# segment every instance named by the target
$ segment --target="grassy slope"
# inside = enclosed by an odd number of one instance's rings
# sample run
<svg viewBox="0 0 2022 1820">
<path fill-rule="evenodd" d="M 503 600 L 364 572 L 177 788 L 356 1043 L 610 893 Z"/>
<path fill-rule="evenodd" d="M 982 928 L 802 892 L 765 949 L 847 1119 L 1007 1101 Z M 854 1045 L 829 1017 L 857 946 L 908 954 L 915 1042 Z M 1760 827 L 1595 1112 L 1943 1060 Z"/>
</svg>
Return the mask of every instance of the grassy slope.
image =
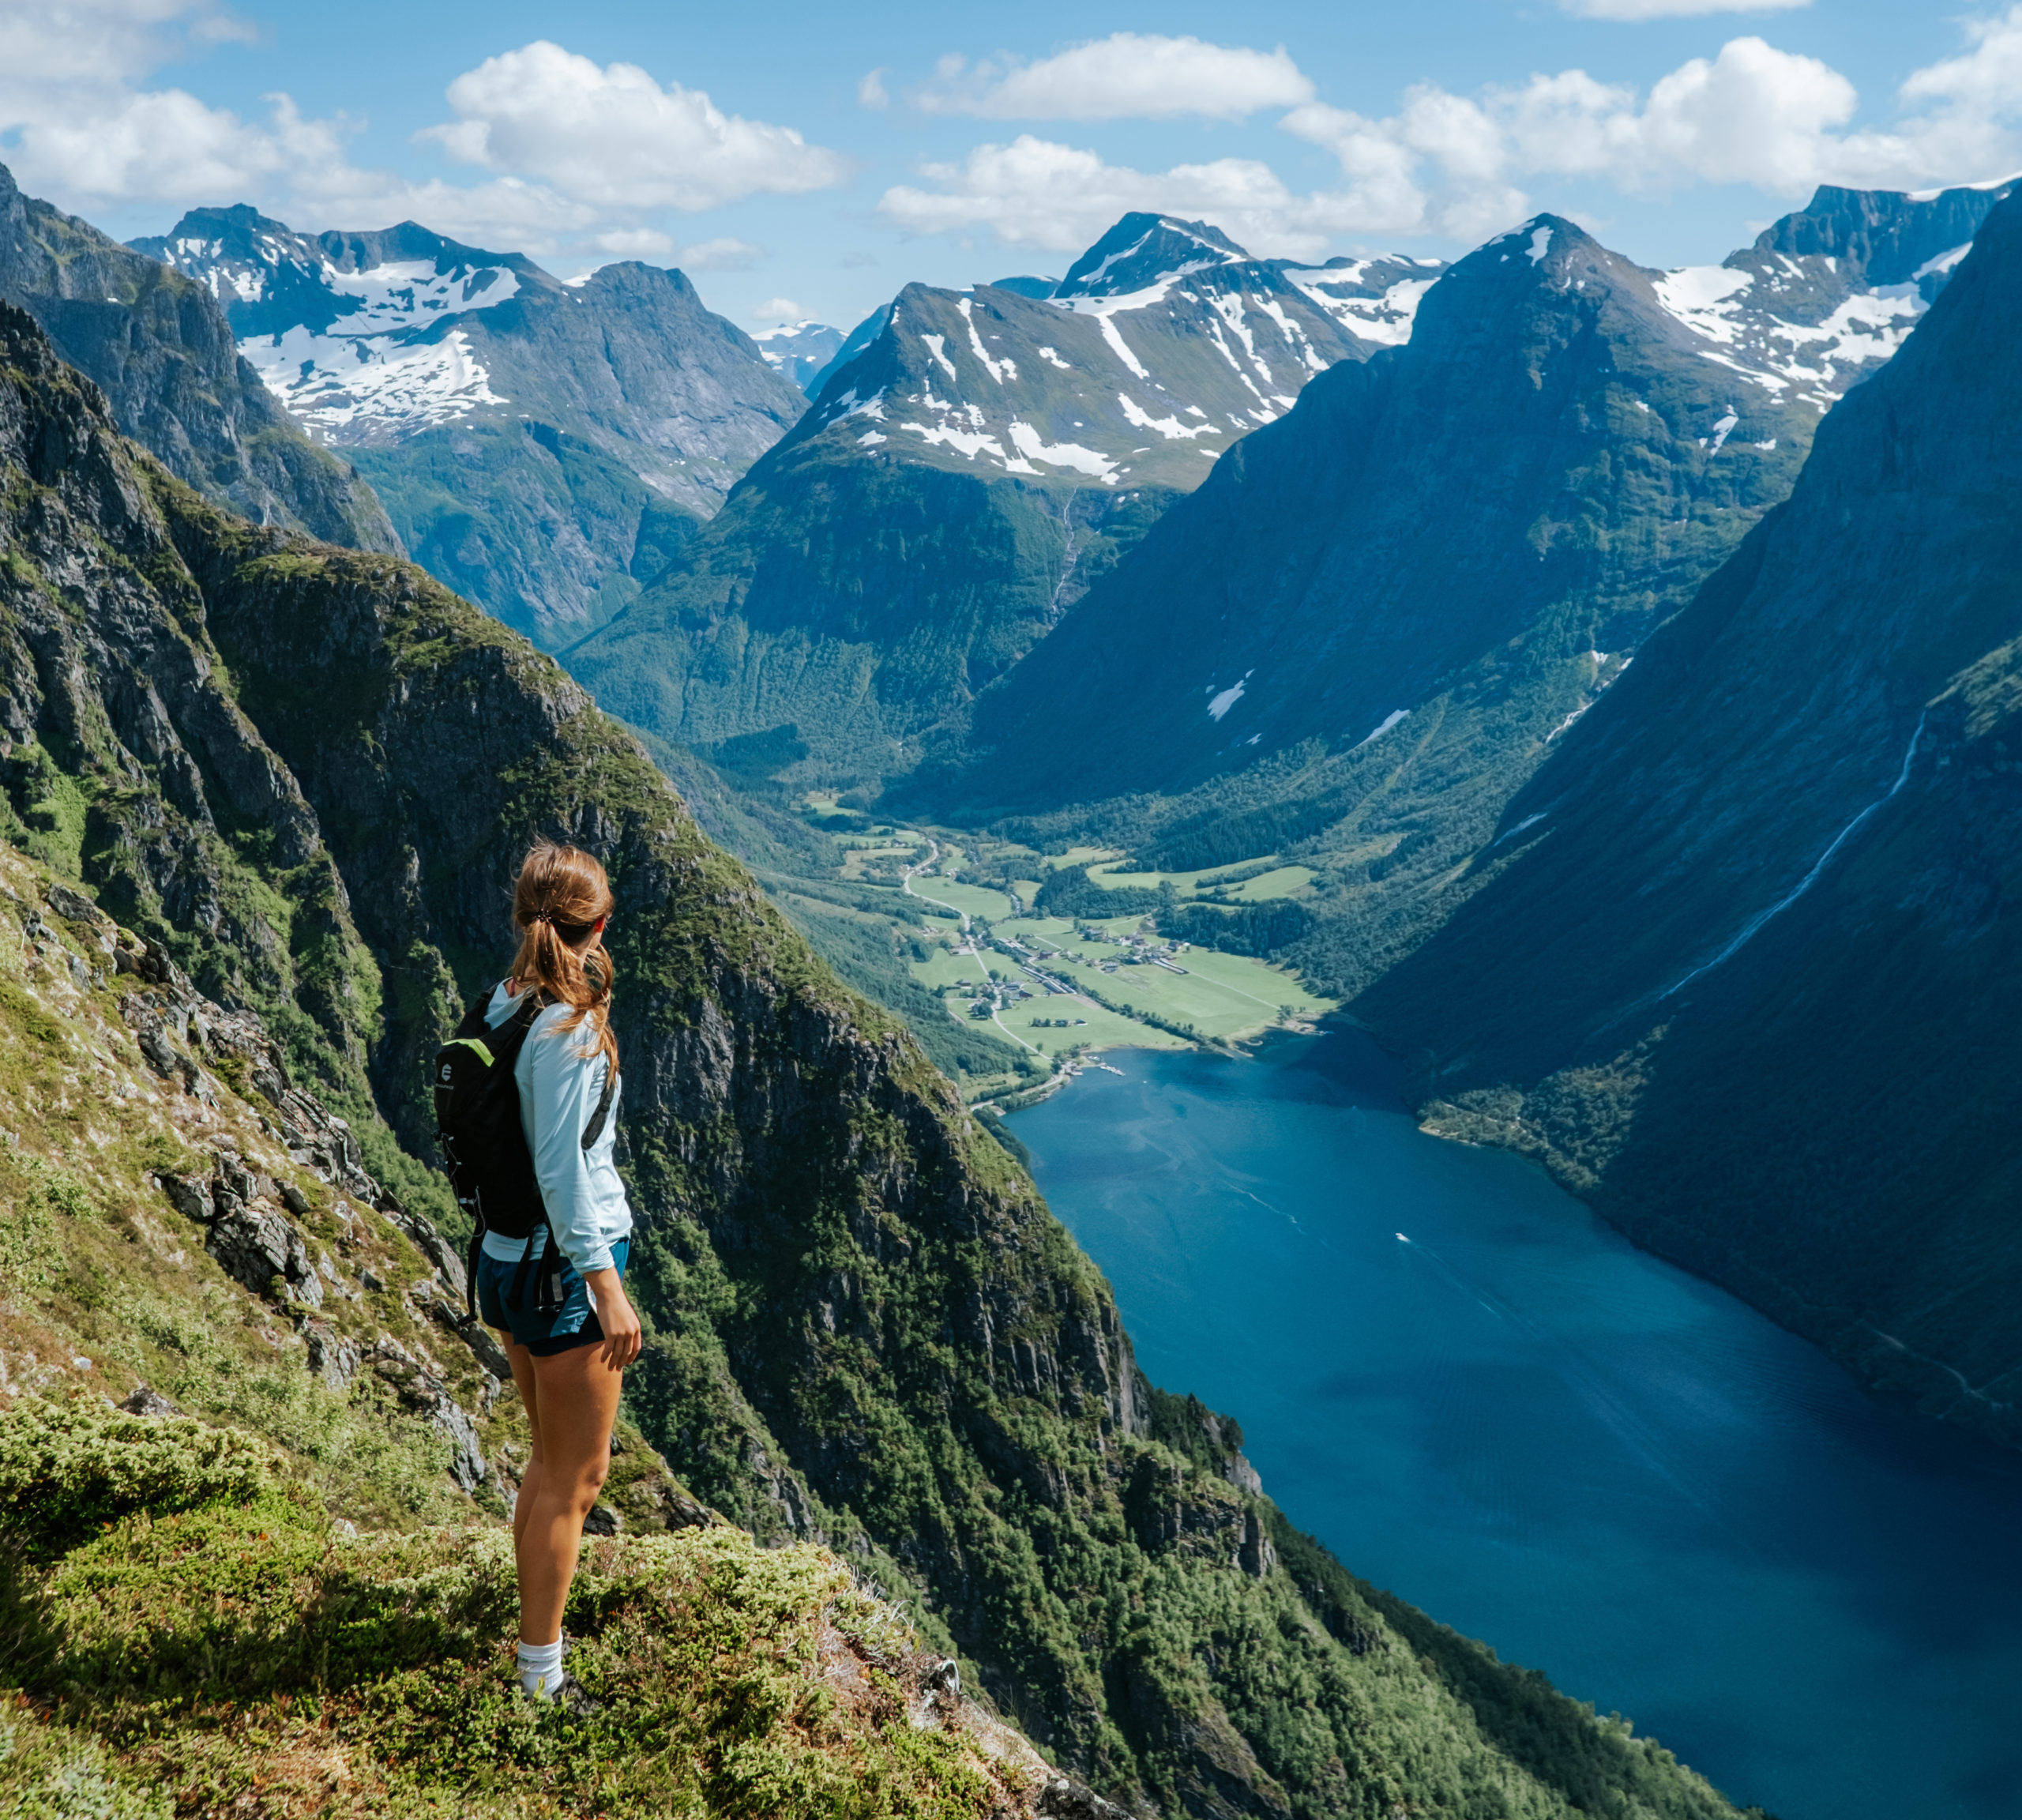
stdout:
<svg viewBox="0 0 2022 1820">
<path fill-rule="evenodd" d="M 0 1660 L 34 1697 L 0 1713 L 0 1799 L 10 1815 L 163 1820 L 175 1814 L 525 1815 L 621 1812 L 761 1820 L 795 1815 L 956 1820 L 1027 1814 L 1047 1773 L 1035 1753 L 988 1714 L 923 1688 L 933 1664 L 891 1608 L 858 1590 L 846 1562 L 810 1546 L 768 1551 L 729 1525 L 589 1543 L 570 1596 L 571 1667 L 603 1703 L 585 1723 L 528 1709 L 511 1690 L 509 1637 L 517 1603 L 509 1536 L 501 1528 L 454 1523 L 358 1536 L 339 1526 L 281 1454 L 233 1431 L 26 1400 L 0 1413 L 0 1513 L 30 1557 L 0 1589 Z"/>
</svg>

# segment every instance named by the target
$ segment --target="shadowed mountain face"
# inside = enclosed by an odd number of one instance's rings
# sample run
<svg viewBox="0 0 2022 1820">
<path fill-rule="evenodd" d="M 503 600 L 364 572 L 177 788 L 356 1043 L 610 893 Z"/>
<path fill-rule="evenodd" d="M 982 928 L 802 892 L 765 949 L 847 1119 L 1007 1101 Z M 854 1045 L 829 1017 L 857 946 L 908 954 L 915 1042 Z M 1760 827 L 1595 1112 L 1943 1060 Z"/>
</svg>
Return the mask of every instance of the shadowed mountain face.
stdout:
<svg viewBox="0 0 2022 1820">
<path fill-rule="evenodd" d="M 1832 412 L 1789 502 L 1768 518 L 1505 810 L 1502 847 L 1477 863 L 1478 889 L 1442 932 L 1357 1002 L 1358 1013 L 1419 1054 L 1431 1116 L 1454 1131 L 1534 1149 L 1636 1238 L 1733 1287 L 1877 1382 L 1907 1389 L 1930 1411 L 2022 1443 L 2022 1232 L 2013 1215 L 2022 1179 L 2014 1107 L 2022 1082 L 2022 460 L 2013 432 L 2022 388 L 2022 201 L 2000 205 L 1901 355 Z"/>
<path fill-rule="evenodd" d="M 741 330 L 706 309 L 682 273 L 626 261 L 564 284 L 524 257 L 467 247 L 408 222 L 382 231 L 303 235 L 246 206 L 192 211 L 167 235 L 134 244 L 206 287 L 226 307 L 242 352 L 299 418 L 372 476 L 418 562 L 509 623 L 549 645 L 579 636 L 638 593 L 750 464 L 799 415 L 806 400 Z"/>
<path fill-rule="evenodd" d="M 1246 440 L 979 709 L 965 769 L 924 774 L 914 788 L 927 807 L 964 818 L 1005 817 L 1039 841 L 1094 837 L 1182 871 L 1278 854 L 1317 868 L 1297 908 L 1228 940 L 1283 953 L 1336 990 L 1355 991 L 1408 951 L 1471 885 L 1464 864 L 1499 834 L 1508 799 L 1628 665 L 1643 637 L 1687 599 L 1793 483 L 1821 413 L 1896 351 L 1961 252 L 1948 237 L 1971 229 L 1995 198 L 1976 190 L 1924 200 L 1830 193 L 1764 239 L 1847 241 L 1851 217 L 1894 224 L 1873 270 L 1849 254 L 1747 251 L 1719 267 L 1652 273 L 1606 250 L 1567 221 L 1542 216 L 1458 263 L 1425 297 L 1410 344 L 1324 376 L 1285 421 Z M 1917 282 L 1877 287 L 1873 277 L 1929 268 Z"/>
<path fill-rule="evenodd" d="M 304 530 L 326 541 L 393 551 L 400 545 L 378 501 L 349 464 L 312 446 L 238 354 L 224 314 L 209 290 L 124 247 L 85 223 L 21 192 L 5 166 L 0 166 L 0 296 L 31 312 L 66 359 L 104 389 L 121 428 L 205 495 L 259 521 Z"/>
<path fill-rule="evenodd" d="M 568 654 L 571 667 L 619 713 L 665 737 L 711 748 L 765 775 L 848 782 L 900 774 L 964 732 L 974 698 L 1024 655 L 1174 498 L 1199 483 L 1225 448 L 1289 408 L 1314 374 L 1408 337 L 1413 310 L 1438 268 L 1389 260 L 1307 270 L 1249 258 L 1207 226 L 1132 215 L 1103 238 L 1047 298 L 988 285 L 963 294 L 913 285 L 850 338 L 858 351 L 830 371 L 809 415 L 752 472 L 719 517 L 635 608 Z"/>
<path fill-rule="evenodd" d="M 128 1095 L 53 1077 L 41 1104 L 94 1150 L 148 1157 L 205 1093 L 235 1096 L 246 1126 L 278 1131 L 282 1064 L 349 1107 L 377 1175 L 397 1195 L 443 1191 L 394 1138 L 426 1146 L 427 1059 L 509 956 L 511 869 L 537 834 L 580 841 L 605 859 L 624 911 L 611 926 L 627 1176 L 637 1223 L 630 1284 L 652 1333 L 627 1382 L 628 1409 L 690 1488 L 762 1540 L 823 1540 L 899 1600 L 964 1677 L 1133 1814 L 1304 1817 L 1346 1813 L 1562 1820 L 1593 1812 L 1721 1820 L 1734 1810 L 1668 1754 L 1351 1576 L 1262 1495 L 1233 1423 L 1143 1382 L 1107 1284 L 904 1031 L 817 962 L 743 870 L 704 839 L 666 780 L 554 663 L 412 566 L 254 526 L 211 506 L 118 438 L 101 394 L 59 361 L 25 314 L 0 305 L 0 829 L 13 879 L 40 867 L 51 916 L 96 931 L 96 897 L 152 941 L 150 980 L 175 958 L 228 1016 L 255 1005 L 275 1035 L 254 1070 L 209 1076 L 168 1041 L 201 1043 L 199 1017 L 133 1024 L 156 1084 Z M 22 958 L 7 957 L 8 1032 L 93 1075 L 78 1009 L 137 1017 L 148 1002 L 72 947 L 9 886 Z M 235 1288 L 149 1317 L 198 1352 L 216 1322 L 272 1321 Z M 160 1205 L 98 1230 L 166 1254 Z M 829 1781 L 821 1799 L 873 1806 L 889 1785 Z M 483 1724 L 438 1687 L 434 1724 Z M 275 1649 L 270 1608 L 249 1657 L 257 1672 Z M 47 1287 L 74 1320 L 82 1272 Z M 374 1308 L 416 1333 L 395 1286 Z M 282 1288 L 317 1277 L 305 1249 Z M 34 1290 L 10 1280 L 9 1321 Z M 163 1705 L 158 1739 L 190 1721 Z M 251 1294 L 276 1293 L 254 1258 Z"/>
<path fill-rule="evenodd" d="M 1633 644 L 1662 595 L 1706 573 L 1753 513 L 1783 495 L 1803 457 L 1810 419 L 1707 363 L 1656 298 L 1651 277 L 1557 218 L 1543 217 L 1458 264 L 1426 297 L 1410 346 L 1327 374 L 1283 424 L 1250 439 L 983 712 L 977 737 L 995 748 L 1024 804 L 1062 801 L 1077 780 L 1098 776 L 1117 790 L 1171 789 L 1313 739 L 1350 750 L 1468 664 L 1535 627 L 1573 669 Z M 1542 628 L 1539 616 L 1570 609 L 1578 623 Z"/>
</svg>

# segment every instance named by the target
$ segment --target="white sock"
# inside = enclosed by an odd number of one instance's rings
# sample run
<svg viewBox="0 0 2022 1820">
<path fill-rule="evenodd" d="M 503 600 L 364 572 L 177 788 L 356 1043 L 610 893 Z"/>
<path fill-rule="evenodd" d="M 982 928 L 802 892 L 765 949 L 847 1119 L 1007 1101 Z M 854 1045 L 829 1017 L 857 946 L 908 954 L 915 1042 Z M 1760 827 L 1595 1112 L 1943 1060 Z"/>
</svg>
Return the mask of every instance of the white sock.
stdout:
<svg viewBox="0 0 2022 1820">
<path fill-rule="evenodd" d="M 521 1684 L 524 1692 L 536 1698 L 551 1698 L 561 1682 L 564 1648 L 563 1640 L 558 1638 L 554 1643 L 544 1645 L 518 1644 L 517 1658 Z"/>
</svg>

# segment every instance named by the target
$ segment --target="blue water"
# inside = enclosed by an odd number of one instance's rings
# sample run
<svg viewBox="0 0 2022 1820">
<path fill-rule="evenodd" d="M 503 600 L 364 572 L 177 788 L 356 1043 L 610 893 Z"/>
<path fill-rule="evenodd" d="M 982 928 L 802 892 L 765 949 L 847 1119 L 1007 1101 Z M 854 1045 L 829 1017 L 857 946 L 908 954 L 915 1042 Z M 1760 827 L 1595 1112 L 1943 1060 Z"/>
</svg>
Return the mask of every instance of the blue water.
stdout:
<svg viewBox="0 0 2022 1820">
<path fill-rule="evenodd" d="M 1760 1803 L 1787 1820 L 2013 1820 L 2022 1813 L 2022 1462 L 1877 1403 L 1832 1362 L 1727 1295 L 1633 1248 L 1532 1167 L 1509 1156 L 1425 1138 L 1401 1110 L 1381 1057 L 1359 1035 L 1280 1041 L 1253 1060 L 1138 1051 L 1112 1056 L 1126 1077 L 1092 1073 L 1014 1121 L 1051 1205 L 1109 1277 L 1148 1376 L 1238 1417 L 1268 1492 L 1353 1570 L 1661 1740 L 1739 1802 Z"/>
</svg>

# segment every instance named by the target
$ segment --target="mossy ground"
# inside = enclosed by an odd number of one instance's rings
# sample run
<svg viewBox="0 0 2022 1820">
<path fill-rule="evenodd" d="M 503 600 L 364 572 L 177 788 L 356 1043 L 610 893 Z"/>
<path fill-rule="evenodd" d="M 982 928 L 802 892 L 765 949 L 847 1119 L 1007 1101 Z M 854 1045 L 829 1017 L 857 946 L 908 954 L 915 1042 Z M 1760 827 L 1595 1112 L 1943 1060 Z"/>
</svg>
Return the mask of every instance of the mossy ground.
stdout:
<svg viewBox="0 0 2022 1820">
<path fill-rule="evenodd" d="M 0 1811 L 12 1814 L 596 1814 L 964 1818 L 1020 1807 L 1042 1765 L 991 1720 L 922 1693 L 913 1635 L 886 1606 L 858 1591 L 847 1565 L 810 1546 L 768 1551 L 729 1525 L 588 1542 L 567 1611 L 571 1668 L 603 1706 L 581 1721 L 522 1702 L 512 1673 L 517 1596 L 509 1535 L 478 1517 L 405 1532 L 351 1534 L 257 1441 L 217 1436 L 234 1495 L 175 1509 L 204 1490 L 201 1474 L 155 1488 L 154 1507 L 132 1509 L 41 1568 L 22 1562 L 39 1502 L 0 1483 L 0 1510 L 17 1519 L 11 1581 L 0 1604 L 0 1681 L 14 1690 L 0 1715 Z M 147 1421 L 99 1419 L 70 1453 L 73 1478 L 131 1478 L 124 1455 L 149 1451 Z M 0 1416 L 0 1456 L 19 1452 L 49 1428 L 73 1439 L 73 1411 L 26 1402 Z"/>
</svg>

